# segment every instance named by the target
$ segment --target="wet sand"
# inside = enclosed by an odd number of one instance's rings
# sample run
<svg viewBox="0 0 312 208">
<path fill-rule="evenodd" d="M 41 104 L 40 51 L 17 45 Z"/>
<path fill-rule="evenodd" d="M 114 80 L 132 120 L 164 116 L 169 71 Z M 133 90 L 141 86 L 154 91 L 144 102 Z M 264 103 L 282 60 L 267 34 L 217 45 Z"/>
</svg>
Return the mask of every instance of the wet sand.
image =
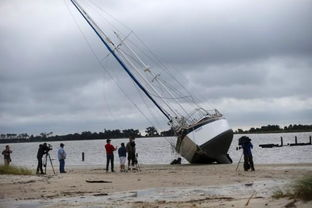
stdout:
<svg viewBox="0 0 312 208">
<path fill-rule="evenodd" d="M 95 167 L 69 167 L 66 174 L 59 174 L 53 175 L 52 170 L 48 170 L 48 174 L 43 176 L 22 176 L 0 175 L 0 207 L 116 207 L 265 207 L 284 207 L 288 204 L 294 203 L 298 207 L 312 207 L 312 202 L 304 203 L 299 201 L 295 202 L 291 199 L 272 199 L 272 193 L 278 189 L 287 189 L 287 184 L 303 176 L 312 174 L 312 164 L 292 164 L 256 165 L 256 172 L 244 172 L 241 164 L 239 170 L 235 172 L 236 164 L 228 165 L 141 165 L 141 171 L 133 171 L 121 174 L 116 166 L 116 173 L 106 173 L 103 168 Z"/>
</svg>

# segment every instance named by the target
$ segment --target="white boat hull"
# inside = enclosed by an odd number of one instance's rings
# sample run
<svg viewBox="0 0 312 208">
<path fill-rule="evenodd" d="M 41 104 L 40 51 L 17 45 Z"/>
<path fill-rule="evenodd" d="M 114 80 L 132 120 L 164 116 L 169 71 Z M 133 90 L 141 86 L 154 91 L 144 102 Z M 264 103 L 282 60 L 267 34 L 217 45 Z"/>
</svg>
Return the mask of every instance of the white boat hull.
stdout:
<svg viewBox="0 0 312 208">
<path fill-rule="evenodd" d="M 188 129 L 185 133 L 178 137 L 177 142 L 176 149 L 178 153 L 191 163 L 218 163 L 227 164 L 232 162 L 228 155 L 228 150 L 231 144 L 233 137 L 233 132 L 225 119 L 218 119 L 214 120 L 205 122 L 193 127 L 192 129 Z"/>
</svg>

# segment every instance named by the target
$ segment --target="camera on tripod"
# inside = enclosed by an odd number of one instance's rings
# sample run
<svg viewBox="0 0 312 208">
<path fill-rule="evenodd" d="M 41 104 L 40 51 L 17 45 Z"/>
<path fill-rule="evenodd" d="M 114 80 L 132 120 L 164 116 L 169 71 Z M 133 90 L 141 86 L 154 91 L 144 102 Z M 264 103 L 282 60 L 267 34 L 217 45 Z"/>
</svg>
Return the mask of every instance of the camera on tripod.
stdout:
<svg viewBox="0 0 312 208">
<path fill-rule="evenodd" d="M 51 144 L 47 144 L 46 149 L 46 153 L 47 153 L 51 150 L 53 150 L 53 146 Z"/>
<path fill-rule="evenodd" d="M 44 143 L 43 146 L 45 156 L 44 158 L 43 165 L 45 169 L 44 173 L 45 172 L 46 174 L 46 172 L 48 161 L 49 160 L 53 171 L 54 173 L 55 175 L 55 173 L 51 157 L 49 153 L 49 151 L 53 149 L 52 145 L 50 144 Z"/>
</svg>

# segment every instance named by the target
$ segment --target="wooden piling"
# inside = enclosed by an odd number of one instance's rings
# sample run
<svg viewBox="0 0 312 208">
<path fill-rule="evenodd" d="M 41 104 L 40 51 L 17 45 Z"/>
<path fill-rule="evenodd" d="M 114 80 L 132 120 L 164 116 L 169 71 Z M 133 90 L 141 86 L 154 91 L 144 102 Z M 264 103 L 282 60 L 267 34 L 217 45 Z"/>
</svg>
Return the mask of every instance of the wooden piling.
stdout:
<svg viewBox="0 0 312 208">
<path fill-rule="evenodd" d="M 82 153 L 82 161 L 86 160 L 85 159 L 85 155 L 83 151 Z"/>
<path fill-rule="evenodd" d="M 295 144 L 297 144 L 297 136 L 295 136 Z"/>
<path fill-rule="evenodd" d="M 281 145 L 279 146 L 283 146 L 283 137 L 281 137 Z"/>
<path fill-rule="evenodd" d="M 309 140 L 310 146 L 312 144 L 312 140 L 311 136 L 309 136 Z"/>
</svg>

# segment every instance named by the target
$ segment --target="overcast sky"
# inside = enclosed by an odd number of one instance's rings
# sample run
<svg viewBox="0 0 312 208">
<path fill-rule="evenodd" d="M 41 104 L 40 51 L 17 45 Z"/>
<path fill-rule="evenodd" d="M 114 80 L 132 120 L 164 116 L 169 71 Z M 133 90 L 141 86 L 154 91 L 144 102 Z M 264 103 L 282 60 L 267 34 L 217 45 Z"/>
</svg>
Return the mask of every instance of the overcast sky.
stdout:
<svg viewBox="0 0 312 208">
<path fill-rule="evenodd" d="M 186 88 L 200 99 L 202 105 L 216 108 L 224 114 L 234 129 L 271 124 L 287 125 L 292 124 L 312 124 L 312 0 L 239 0 L 235 1 L 229 0 L 150 0 L 146 1 L 132 0 L 110 0 L 106 1 L 90 0 L 100 6 L 134 31 L 162 61 L 167 66 L 185 77 Z M 139 94 L 132 94 L 125 96 L 97 62 L 88 44 L 98 47 L 102 47 L 86 24 L 68 0 L 0 0 L 0 133 L 24 133 L 36 134 L 53 131 L 56 135 L 86 131 L 103 131 L 103 129 L 122 129 L 131 128 L 143 130 L 153 124 L 153 118 L 145 118 L 126 96 L 135 97 Z M 79 0 L 87 4 L 88 0 Z M 86 36 L 90 42 L 85 41 Z"/>
</svg>

